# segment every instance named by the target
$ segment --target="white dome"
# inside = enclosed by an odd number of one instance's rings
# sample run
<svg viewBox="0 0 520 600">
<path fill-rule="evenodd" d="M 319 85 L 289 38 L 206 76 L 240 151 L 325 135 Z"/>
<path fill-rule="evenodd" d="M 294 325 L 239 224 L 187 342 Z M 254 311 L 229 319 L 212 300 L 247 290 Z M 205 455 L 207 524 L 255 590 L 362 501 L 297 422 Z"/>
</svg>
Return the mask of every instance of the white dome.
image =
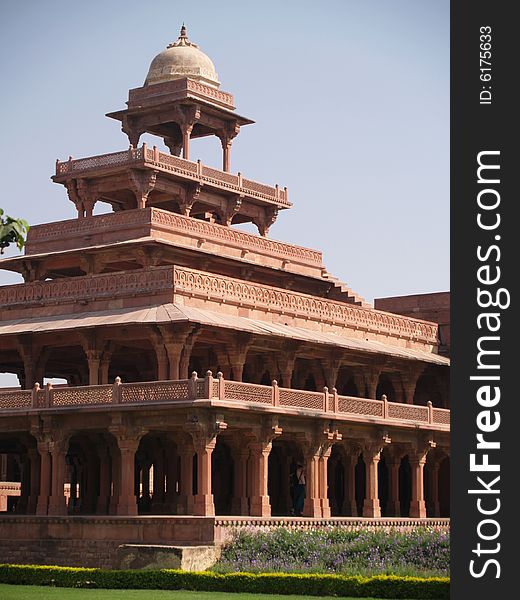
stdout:
<svg viewBox="0 0 520 600">
<path fill-rule="evenodd" d="M 197 45 L 189 41 L 186 30 L 183 24 L 178 40 L 170 45 L 152 60 L 144 85 L 152 85 L 187 77 L 218 88 L 220 84 L 213 63 L 209 57 L 199 49 Z"/>
</svg>

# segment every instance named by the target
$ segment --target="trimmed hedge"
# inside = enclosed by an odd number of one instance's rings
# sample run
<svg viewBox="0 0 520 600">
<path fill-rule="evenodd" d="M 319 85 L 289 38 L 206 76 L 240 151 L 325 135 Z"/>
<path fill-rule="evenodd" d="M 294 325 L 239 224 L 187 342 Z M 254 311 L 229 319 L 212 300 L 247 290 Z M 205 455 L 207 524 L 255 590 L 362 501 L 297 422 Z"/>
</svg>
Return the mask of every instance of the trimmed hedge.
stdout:
<svg viewBox="0 0 520 600">
<path fill-rule="evenodd" d="M 220 574 L 211 572 L 190 572 L 178 570 L 109 570 L 65 567 L 1 564 L 0 569 L 0 582 L 10 584 L 86 588 L 127 589 L 148 589 L 232 592 L 272 594 L 296 594 L 301 595 L 367 597 L 422 600 L 449 600 L 449 578 L 432 578 L 426 579 L 413 577 L 381 576 L 366 577 L 325 574 L 235 573 Z"/>
</svg>

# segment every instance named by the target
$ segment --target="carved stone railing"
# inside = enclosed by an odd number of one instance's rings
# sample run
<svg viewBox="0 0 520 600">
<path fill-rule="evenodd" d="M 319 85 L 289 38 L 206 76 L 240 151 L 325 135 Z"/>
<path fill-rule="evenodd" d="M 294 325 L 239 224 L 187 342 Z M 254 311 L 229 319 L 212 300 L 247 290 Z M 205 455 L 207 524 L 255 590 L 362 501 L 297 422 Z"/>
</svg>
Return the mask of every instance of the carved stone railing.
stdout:
<svg viewBox="0 0 520 600">
<path fill-rule="evenodd" d="M 247 179 L 243 179 L 240 173 L 234 174 L 203 165 L 200 160 L 196 162 L 191 161 L 159 151 L 156 147 L 149 148 L 144 144 L 140 147 L 118 152 L 77 159 L 70 158 L 66 161 L 57 161 L 55 178 L 60 181 L 68 178 L 72 178 L 86 175 L 95 171 L 106 171 L 124 166 L 139 167 L 149 167 L 213 186 L 217 188 L 228 190 L 250 197 L 260 199 L 277 205 L 282 208 L 289 208 L 291 204 L 288 199 L 287 187 L 281 188 L 277 185 L 273 187 Z"/>
<path fill-rule="evenodd" d="M 424 406 L 388 402 L 385 396 L 380 400 L 338 395 L 335 389 L 331 392 L 326 388 L 321 392 L 316 392 L 278 387 L 276 380 L 271 386 L 224 380 L 220 372 L 215 379 L 209 370 L 205 378 L 198 378 L 196 372 L 187 380 L 128 383 L 122 383 L 118 377 L 113 385 L 104 385 L 54 388 L 48 383 L 42 390 L 37 383 L 33 390 L 11 390 L 0 393 L 0 412 L 34 409 L 60 409 L 109 405 L 145 405 L 160 403 L 192 402 L 198 400 L 221 401 L 246 405 L 248 409 L 255 410 L 255 405 L 261 405 L 263 410 L 269 406 L 276 410 L 298 409 L 298 414 L 318 416 L 324 413 L 342 419 L 399 425 L 411 425 L 446 431 L 450 429 L 450 410 L 434 408 L 430 401 Z"/>
<path fill-rule="evenodd" d="M 84 299 L 95 299 L 112 298 L 123 296 L 144 294 L 148 295 L 165 292 L 173 289 L 173 271 L 171 267 L 158 267 L 144 270 L 92 275 L 46 281 L 10 285 L 0 287 L 0 305 L 8 307 L 14 307 L 18 305 L 30 305 L 35 302 L 39 304 L 78 301 Z"/>
<path fill-rule="evenodd" d="M 305 319 L 362 330 L 385 335 L 415 340 L 429 344 L 436 344 L 438 326 L 432 323 L 398 315 L 377 311 L 373 309 L 326 299 L 283 289 L 254 283 L 220 275 L 175 266 L 174 281 L 176 294 L 195 296 L 228 304 L 235 304 L 245 307 L 301 317 Z"/>
</svg>

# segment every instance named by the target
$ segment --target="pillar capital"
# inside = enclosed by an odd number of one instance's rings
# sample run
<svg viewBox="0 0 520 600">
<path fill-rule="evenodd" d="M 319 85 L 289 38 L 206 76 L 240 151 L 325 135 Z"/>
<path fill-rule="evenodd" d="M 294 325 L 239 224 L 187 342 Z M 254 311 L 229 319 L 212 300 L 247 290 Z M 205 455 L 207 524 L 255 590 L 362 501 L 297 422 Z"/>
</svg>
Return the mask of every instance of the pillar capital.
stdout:
<svg viewBox="0 0 520 600">
<path fill-rule="evenodd" d="M 137 208 L 145 208 L 150 193 L 155 187 L 158 171 L 154 170 L 147 170 L 129 169 L 128 171 L 131 188 L 135 195 L 137 204 Z"/>
</svg>

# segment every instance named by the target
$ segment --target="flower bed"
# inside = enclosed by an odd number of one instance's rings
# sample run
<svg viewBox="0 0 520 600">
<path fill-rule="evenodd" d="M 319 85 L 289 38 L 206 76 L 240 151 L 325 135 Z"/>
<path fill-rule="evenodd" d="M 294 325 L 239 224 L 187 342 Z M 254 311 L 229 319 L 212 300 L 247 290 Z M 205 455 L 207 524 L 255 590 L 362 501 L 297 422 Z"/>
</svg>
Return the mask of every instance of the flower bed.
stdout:
<svg viewBox="0 0 520 600">
<path fill-rule="evenodd" d="M 285 572 L 300 573 L 304 572 L 337 573 L 352 575 L 373 575 L 382 574 L 436 576 L 448 576 L 450 556 L 449 534 L 429 529 L 418 529 L 412 532 L 352 531 L 336 528 L 302 531 L 281 528 L 270 532 L 242 531 L 236 534 L 231 542 L 224 547 L 221 558 L 212 570 L 219 572 Z"/>
</svg>

